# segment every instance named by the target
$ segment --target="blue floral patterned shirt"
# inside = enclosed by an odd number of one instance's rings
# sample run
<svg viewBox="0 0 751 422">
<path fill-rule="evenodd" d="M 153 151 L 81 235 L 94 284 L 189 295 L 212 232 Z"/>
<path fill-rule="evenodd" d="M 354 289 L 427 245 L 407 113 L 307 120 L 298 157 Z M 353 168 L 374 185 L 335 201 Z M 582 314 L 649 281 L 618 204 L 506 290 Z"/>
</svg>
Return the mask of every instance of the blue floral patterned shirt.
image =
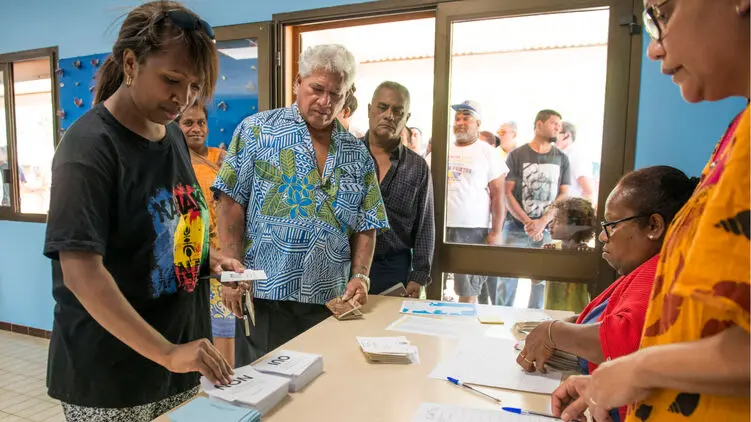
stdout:
<svg viewBox="0 0 751 422">
<path fill-rule="evenodd" d="M 245 253 L 244 264 L 249 268 L 265 270 L 268 280 L 255 282 L 255 298 L 322 304 L 343 293 L 349 279 L 351 263 L 350 238 L 354 233 L 375 229 L 379 230 L 389 228 L 373 161 L 365 145 L 336 122 L 322 177 L 319 173 L 310 134 L 296 104 L 290 107 L 261 112 L 245 119 L 236 129 L 225 160 L 212 189 L 224 193 L 246 209 Z"/>
</svg>

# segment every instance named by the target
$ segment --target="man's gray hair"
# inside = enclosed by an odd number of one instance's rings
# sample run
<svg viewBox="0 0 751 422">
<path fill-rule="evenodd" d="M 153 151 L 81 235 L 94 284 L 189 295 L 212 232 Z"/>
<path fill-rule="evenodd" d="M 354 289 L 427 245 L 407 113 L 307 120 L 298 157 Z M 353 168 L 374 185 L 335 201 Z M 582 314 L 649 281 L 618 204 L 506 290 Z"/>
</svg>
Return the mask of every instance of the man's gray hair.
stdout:
<svg viewBox="0 0 751 422">
<path fill-rule="evenodd" d="M 354 83 L 356 75 L 356 62 L 352 53 L 342 45 L 336 44 L 323 44 L 309 47 L 301 54 L 299 62 L 299 70 L 300 76 L 304 78 L 310 76 L 314 70 L 319 69 L 339 75 L 342 79 L 345 91 L 348 91 Z"/>
<path fill-rule="evenodd" d="M 514 121 L 509 121 L 502 124 L 508 126 L 516 133 L 518 133 L 518 127 L 516 122 Z"/>
<path fill-rule="evenodd" d="M 378 85 L 374 91 L 373 97 L 382 89 L 390 89 L 397 92 L 403 96 L 405 100 L 405 108 L 409 108 L 411 101 L 409 90 L 403 85 L 393 81 L 384 81 Z"/>
<path fill-rule="evenodd" d="M 561 131 L 565 133 L 570 133 L 571 135 L 572 142 L 576 140 L 576 126 L 572 123 L 563 121 L 561 125 Z"/>
</svg>

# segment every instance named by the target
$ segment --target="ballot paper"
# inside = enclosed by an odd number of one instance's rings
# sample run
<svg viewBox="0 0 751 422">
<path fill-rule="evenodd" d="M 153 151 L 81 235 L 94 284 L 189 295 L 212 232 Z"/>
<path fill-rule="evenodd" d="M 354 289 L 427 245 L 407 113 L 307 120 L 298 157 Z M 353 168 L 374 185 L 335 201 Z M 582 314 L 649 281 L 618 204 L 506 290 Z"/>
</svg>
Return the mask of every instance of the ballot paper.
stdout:
<svg viewBox="0 0 751 422">
<path fill-rule="evenodd" d="M 246 269 L 243 273 L 239 273 L 234 271 L 222 271 L 220 278 L 220 282 L 225 283 L 237 282 L 244 281 L 250 281 L 263 280 L 267 279 L 266 273 L 262 270 L 258 270 Z"/>
<path fill-rule="evenodd" d="M 235 406 L 231 404 L 218 401 L 199 396 L 182 406 L 168 414 L 168 418 L 173 422 L 199 422 L 212 421 L 235 422 L 261 422 L 261 414 L 257 410 Z"/>
<path fill-rule="evenodd" d="M 370 363 L 383 363 L 402 364 L 419 363 L 419 355 L 417 346 L 412 345 L 404 336 L 400 337 L 357 337 L 357 340 L 360 345 L 362 351 Z"/>
<path fill-rule="evenodd" d="M 476 315 L 475 304 L 465 303 L 458 303 L 435 301 L 404 300 L 402 304 L 400 312 L 406 314 L 441 316 L 468 316 L 472 317 Z"/>
<path fill-rule="evenodd" d="M 550 394 L 561 384 L 562 372 L 548 372 L 547 374 L 527 373 L 516 363 L 516 357 L 519 352 L 514 349 L 515 342 L 507 339 L 489 338 L 479 338 L 475 337 L 462 340 L 456 350 L 436 366 L 428 377 L 443 380 L 449 377 L 459 379 L 466 384 L 470 384 L 536 393 Z"/>
<path fill-rule="evenodd" d="M 283 377 L 265 374 L 257 371 L 250 366 L 235 368 L 231 384 L 215 386 L 204 377 L 201 377 L 201 382 L 204 392 L 211 398 L 227 402 L 239 406 L 251 408 L 257 410 L 263 415 L 274 407 L 287 396 L 290 381 Z"/>
<path fill-rule="evenodd" d="M 561 419 L 540 416 L 528 415 L 520 415 L 498 410 L 490 410 L 465 407 L 444 404 L 428 403 L 422 403 L 420 407 L 413 417 L 412 422 L 552 422 Z"/>
<path fill-rule="evenodd" d="M 364 318 L 360 310 L 361 306 L 355 299 L 343 300 L 342 297 L 337 297 L 326 303 L 327 308 L 330 310 L 336 319 L 341 321 Z"/>
<path fill-rule="evenodd" d="M 441 319 L 408 315 L 403 315 L 390 325 L 386 330 L 393 331 L 435 336 L 456 338 L 474 335 L 482 336 L 487 327 L 484 327 L 473 322 L 466 322 L 454 319 Z"/>
<path fill-rule="evenodd" d="M 290 380 L 289 391 L 294 392 L 298 391 L 306 386 L 323 372 L 323 360 L 321 355 L 304 353 L 288 350 L 281 350 L 270 353 L 267 358 L 252 366 L 261 372 L 284 377 Z"/>
</svg>

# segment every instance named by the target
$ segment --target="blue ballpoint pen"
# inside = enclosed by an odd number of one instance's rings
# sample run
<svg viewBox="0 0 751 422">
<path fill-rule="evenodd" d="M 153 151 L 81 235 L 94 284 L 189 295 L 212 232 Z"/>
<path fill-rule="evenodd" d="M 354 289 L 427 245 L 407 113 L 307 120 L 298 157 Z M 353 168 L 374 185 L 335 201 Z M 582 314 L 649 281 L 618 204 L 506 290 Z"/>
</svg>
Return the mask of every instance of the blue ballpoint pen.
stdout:
<svg viewBox="0 0 751 422">
<path fill-rule="evenodd" d="M 474 392 L 482 395 L 494 401 L 499 404 L 501 404 L 501 400 L 497 398 L 483 392 L 463 383 L 457 379 L 451 377 L 447 377 L 447 380 L 451 383 L 458 386 L 468 389 Z"/>
<path fill-rule="evenodd" d="M 536 412 L 525 410 L 519 408 L 507 407 L 502 407 L 502 410 L 512 413 L 523 415 L 531 415 L 551 418 L 554 419 L 559 420 L 559 418 L 550 414 Z M 574 420 L 571 422 L 578 422 L 578 420 Z"/>
</svg>

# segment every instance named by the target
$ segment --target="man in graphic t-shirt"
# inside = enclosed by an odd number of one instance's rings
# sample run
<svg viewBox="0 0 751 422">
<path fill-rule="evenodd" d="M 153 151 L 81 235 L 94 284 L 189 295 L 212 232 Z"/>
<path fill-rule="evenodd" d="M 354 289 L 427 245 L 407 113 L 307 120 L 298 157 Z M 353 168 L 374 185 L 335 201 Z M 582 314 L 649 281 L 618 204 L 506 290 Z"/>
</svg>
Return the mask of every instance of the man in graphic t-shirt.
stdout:
<svg viewBox="0 0 751 422">
<path fill-rule="evenodd" d="M 505 184 L 510 218 L 506 221 L 503 231 L 506 246 L 533 248 L 539 248 L 550 241 L 548 226 L 554 215 L 549 205 L 568 194 L 570 183 L 570 167 L 568 157 L 553 144 L 561 129 L 561 114 L 552 110 L 541 110 L 535 118 L 535 138 L 528 143 L 510 152 L 506 161 L 509 171 Z M 503 305 L 513 306 L 516 292 L 517 279 L 503 279 Z M 529 306 L 541 309 L 544 298 L 544 282 L 533 283 Z"/>
<path fill-rule="evenodd" d="M 453 128 L 455 142 L 450 145 L 448 153 L 447 196 L 447 219 L 446 242 L 500 245 L 502 238 L 502 228 L 506 213 L 504 197 L 504 188 L 505 176 L 508 170 L 495 149 L 485 142 L 479 141 L 479 129 L 482 117 L 479 104 L 472 100 L 451 106 L 456 113 Z M 460 301 L 474 303 L 486 284 L 487 290 L 494 293 L 499 279 L 495 277 L 461 274 L 454 274 L 454 289 Z"/>
</svg>

